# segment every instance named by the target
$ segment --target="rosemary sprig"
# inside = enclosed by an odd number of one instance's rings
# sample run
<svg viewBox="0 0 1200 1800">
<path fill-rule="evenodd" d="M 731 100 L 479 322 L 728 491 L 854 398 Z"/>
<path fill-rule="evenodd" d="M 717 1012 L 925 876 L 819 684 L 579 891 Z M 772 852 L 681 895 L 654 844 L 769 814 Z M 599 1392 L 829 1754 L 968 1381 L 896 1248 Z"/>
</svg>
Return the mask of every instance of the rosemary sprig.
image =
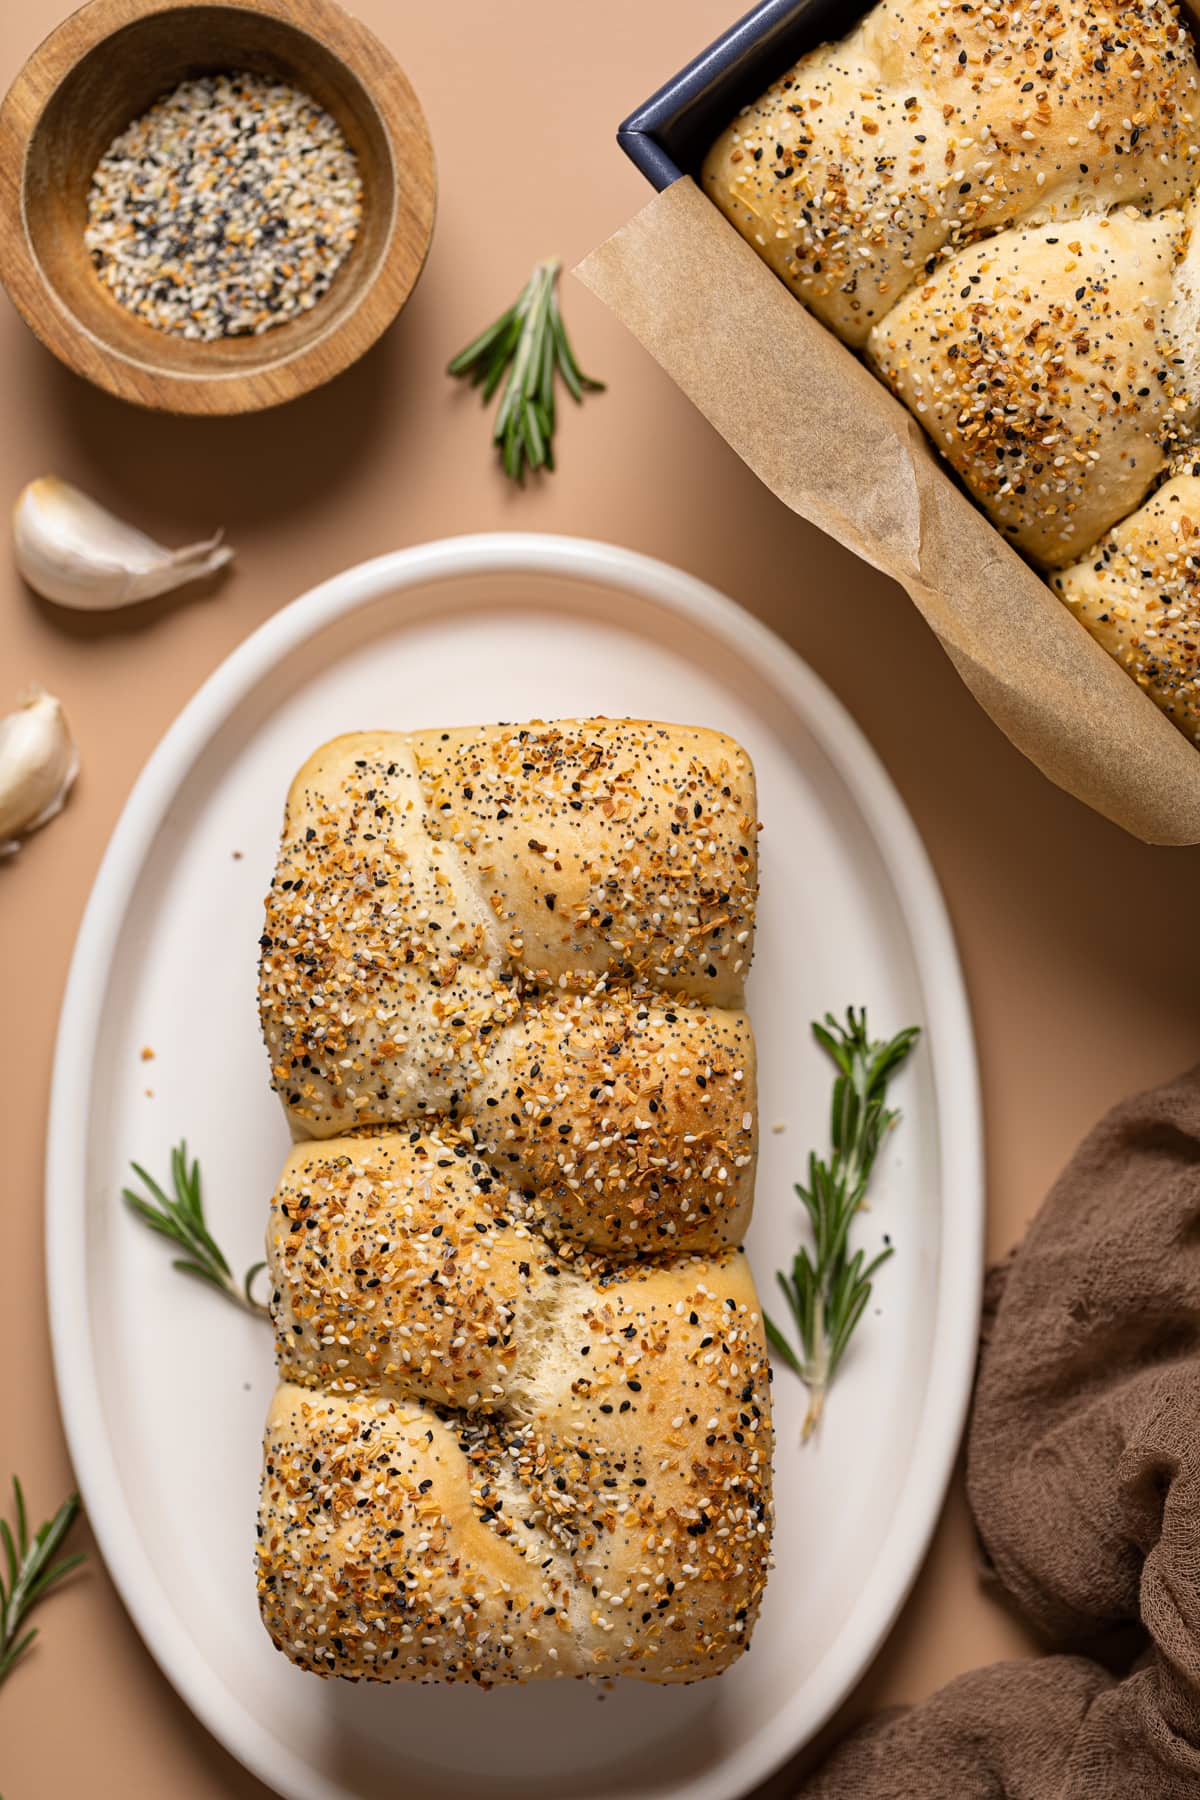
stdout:
<svg viewBox="0 0 1200 1800">
<path fill-rule="evenodd" d="M 849 1009 L 843 1026 L 830 1015 L 812 1025 L 813 1036 L 837 1067 L 831 1106 L 831 1154 L 827 1160 L 810 1153 L 807 1186 L 797 1183 L 795 1189 L 809 1217 L 814 1243 L 798 1249 L 790 1272 L 777 1271 L 777 1280 L 787 1300 L 799 1334 L 800 1355 L 770 1317 L 763 1317 L 770 1344 L 809 1388 L 809 1404 L 802 1435 L 806 1441 L 820 1422 L 828 1389 L 870 1297 L 873 1276 L 893 1252 L 890 1244 L 868 1262 L 861 1248 L 850 1254 L 849 1233 L 856 1214 L 861 1209 L 882 1138 L 901 1115 L 885 1105 L 888 1082 L 908 1057 L 919 1036 L 919 1027 L 909 1027 L 887 1042 L 869 1039 L 865 1009 Z"/>
<path fill-rule="evenodd" d="M 218 1288 L 226 1297 L 257 1316 L 268 1314 L 268 1306 L 254 1299 L 251 1285 L 266 1264 L 260 1261 L 249 1267 L 239 1287 L 226 1259 L 207 1228 L 204 1213 L 198 1160 L 188 1161 L 186 1142 L 182 1140 L 171 1153 L 171 1172 L 174 1195 L 170 1198 L 139 1163 L 130 1165 L 153 1199 L 149 1200 L 126 1187 L 122 1194 L 132 1210 L 153 1230 L 183 1248 L 186 1256 L 174 1260 L 173 1268 Z"/>
<path fill-rule="evenodd" d="M 38 1634 L 36 1626 L 21 1631 L 29 1612 L 49 1590 L 86 1559 L 82 1551 L 56 1564 L 52 1562 L 75 1520 L 79 1507 L 79 1495 L 71 1494 L 49 1521 L 43 1523 L 30 1540 L 24 1497 L 19 1480 L 14 1475 L 15 1523 L 11 1528 L 7 1520 L 0 1518 L 0 1543 L 3 1547 L 5 1569 L 0 1572 L 0 1680 L 1 1684 Z"/>
<path fill-rule="evenodd" d="M 553 258 L 537 265 L 515 304 L 448 363 L 447 374 L 482 387 L 482 399 L 488 402 L 509 370 L 491 436 L 499 449 L 505 475 L 522 483 L 525 469 L 554 469 L 555 379 L 558 373 L 576 402 L 582 401 L 585 391 L 602 391 L 604 384 L 581 373 L 563 325 L 556 291 L 561 261 Z"/>
</svg>

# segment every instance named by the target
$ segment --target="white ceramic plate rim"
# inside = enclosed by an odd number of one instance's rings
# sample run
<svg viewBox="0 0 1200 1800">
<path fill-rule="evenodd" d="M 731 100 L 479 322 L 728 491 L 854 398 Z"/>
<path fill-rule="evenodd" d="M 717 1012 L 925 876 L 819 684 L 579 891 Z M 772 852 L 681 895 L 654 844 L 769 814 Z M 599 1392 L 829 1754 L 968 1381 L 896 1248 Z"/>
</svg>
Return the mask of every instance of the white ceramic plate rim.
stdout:
<svg viewBox="0 0 1200 1800">
<path fill-rule="evenodd" d="M 940 1512 L 962 1432 L 973 1378 L 981 1298 L 984 1203 L 981 1117 L 972 1025 L 950 922 L 922 841 L 880 761 L 844 708 L 787 645 L 739 606 L 696 578 L 649 557 L 601 542 L 529 533 L 490 533 L 441 540 L 384 555 L 332 577 L 275 615 L 219 665 L 164 735 L 130 793 L 99 870 L 78 935 L 61 1012 L 53 1076 L 46 1164 L 47 1267 L 54 1366 L 70 1454 L 100 1550 L 133 1621 L 164 1674 L 211 1733 L 264 1782 L 298 1800 L 347 1800 L 343 1791 L 288 1754 L 260 1720 L 239 1705 L 181 1626 L 143 1548 L 123 1492 L 90 1348 L 91 1318 L 85 1246 L 92 1075 L 108 972 L 135 883 L 173 794 L 215 732 L 277 662 L 331 622 L 387 594 L 434 580 L 504 571 L 581 578 L 646 597 L 736 647 L 737 656 L 765 675 L 806 717 L 861 807 L 893 885 L 921 974 L 939 1115 L 942 1237 L 929 1382 L 904 1484 L 877 1562 L 882 1574 L 861 1596 L 817 1672 L 740 1754 L 680 1788 L 678 1800 L 731 1800 L 765 1779 L 819 1730 L 865 1671 L 894 1622 L 920 1567 Z"/>
</svg>

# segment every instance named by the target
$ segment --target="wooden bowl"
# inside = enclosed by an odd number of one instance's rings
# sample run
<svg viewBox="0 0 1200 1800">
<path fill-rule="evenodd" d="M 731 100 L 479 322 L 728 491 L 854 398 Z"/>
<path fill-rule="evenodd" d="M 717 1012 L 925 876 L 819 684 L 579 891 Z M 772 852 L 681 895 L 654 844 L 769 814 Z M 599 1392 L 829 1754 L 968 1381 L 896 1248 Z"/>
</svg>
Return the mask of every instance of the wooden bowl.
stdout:
<svg viewBox="0 0 1200 1800">
<path fill-rule="evenodd" d="M 29 58 L 0 107 L 0 278 L 30 328 L 67 366 L 109 392 L 143 406 L 179 413 L 224 414 L 256 410 L 298 397 L 344 370 L 371 346 L 399 311 L 418 278 L 431 238 L 435 200 L 434 157 L 423 113 L 406 76 L 382 43 L 331 0 L 92 0 L 60 25 Z M 100 281 L 84 241 L 87 193 L 95 166 L 117 132 L 182 80 L 232 68 L 280 76 L 312 95 L 336 119 L 357 158 L 363 183 L 363 217 L 355 244 L 329 289 L 311 310 L 258 335 L 197 342 L 151 327 L 121 305 Z"/>
</svg>

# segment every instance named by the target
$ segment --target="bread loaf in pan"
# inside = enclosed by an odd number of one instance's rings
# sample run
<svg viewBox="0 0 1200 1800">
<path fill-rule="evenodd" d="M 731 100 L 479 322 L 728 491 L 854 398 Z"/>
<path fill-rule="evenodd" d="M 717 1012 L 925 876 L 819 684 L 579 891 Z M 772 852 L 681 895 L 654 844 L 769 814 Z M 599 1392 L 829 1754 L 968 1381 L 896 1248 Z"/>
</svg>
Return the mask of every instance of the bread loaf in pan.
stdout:
<svg viewBox="0 0 1200 1800">
<path fill-rule="evenodd" d="M 1170 0 L 880 0 L 842 41 L 811 50 L 726 128 L 703 162 L 704 189 L 789 287 L 905 401 L 996 528 L 1042 572 L 1088 560 L 1094 547 L 1192 452 L 1200 416 L 1200 251 L 1196 191 L 1200 176 L 1200 73 L 1190 32 Z M 1140 684 L 1175 722 L 1185 724 L 1176 667 L 1137 653 Z M 1119 648 L 1086 605 L 1075 613 L 1109 651 Z"/>
</svg>

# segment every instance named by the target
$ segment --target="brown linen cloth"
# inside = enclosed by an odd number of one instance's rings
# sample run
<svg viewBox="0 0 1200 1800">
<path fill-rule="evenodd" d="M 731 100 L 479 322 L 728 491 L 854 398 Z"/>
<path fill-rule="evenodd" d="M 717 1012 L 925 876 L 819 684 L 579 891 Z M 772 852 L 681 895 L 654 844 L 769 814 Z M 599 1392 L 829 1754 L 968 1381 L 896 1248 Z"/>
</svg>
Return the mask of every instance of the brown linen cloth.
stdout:
<svg viewBox="0 0 1200 1800">
<path fill-rule="evenodd" d="M 1059 1653 L 1026 1663 L 1004 1663 L 961 1677 L 922 1705 L 876 1717 L 848 1739 L 800 1790 L 806 1800 L 1200 1800 L 1200 1067 L 1166 1086 L 1121 1104 L 1092 1132 L 1058 1181 L 1019 1251 L 990 1277 L 981 1357 L 968 1444 L 968 1492 L 989 1574 Z"/>
</svg>

